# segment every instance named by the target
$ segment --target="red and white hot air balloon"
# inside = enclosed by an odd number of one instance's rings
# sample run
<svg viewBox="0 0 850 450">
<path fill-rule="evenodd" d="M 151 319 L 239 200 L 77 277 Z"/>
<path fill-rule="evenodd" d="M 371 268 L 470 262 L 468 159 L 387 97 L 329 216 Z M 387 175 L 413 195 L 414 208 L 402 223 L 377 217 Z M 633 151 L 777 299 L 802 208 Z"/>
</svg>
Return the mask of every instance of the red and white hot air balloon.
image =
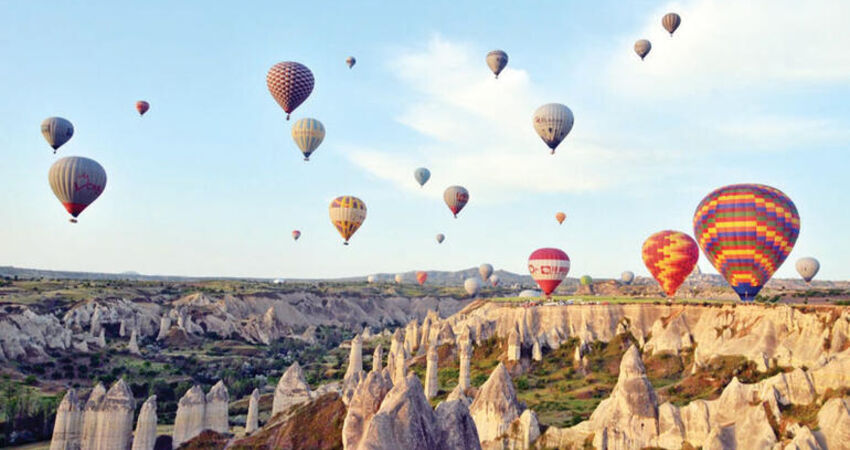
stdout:
<svg viewBox="0 0 850 450">
<path fill-rule="evenodd" d="M 297 241 L 300 237 L 301 236 L 301 232 L 298 230 L 294 230 L 293 229 L 292 234 L 293 239 Z"/>
<path fill-rule="evenodd" d="M 417 281 L 420 285 L 424 285 L 428 277 L 428 276 L 427 272 L 423 271 L 417 271 L 416 273 L 416 277 Z"/>
<path fill-rule="evenodd" d="M 528 268 L 532 277 L 542 290 L 547 297 L 558 287 L 569 272 L 570 264 L 570 260 L 568 256 L 564 251 L 554 248 L 542 248 L 534 251 L 529 257 L 528 262 Z"/>
<path fill-rule="evenodd" d="M 145 114 L 150 108 L 150 104 L 146 101 L 142 100 L 136 102 L 135 106 L 137 111 L 140 115 L 140 116 Z"/>
<path fill-rule="evenodd" d="M 444 192 L 444 201 L 451 211 L 456 219 L 458 214 L 469 201 L 469 193 L 465 187 L 455 185 L 447 188 Z"/>
<path fill-rule="evenodd" d="M 290 117 L 290 114 L 302 103 L 307 99 L 313 90 L 315 81 L 312 73 L 308 67 L 296 62 L 287 61 L 278 63 L 271 67 L 268 72 L 266 80 L 268 89 L 275 100 L 287 114 L 287 121 Z"/>
</svg>

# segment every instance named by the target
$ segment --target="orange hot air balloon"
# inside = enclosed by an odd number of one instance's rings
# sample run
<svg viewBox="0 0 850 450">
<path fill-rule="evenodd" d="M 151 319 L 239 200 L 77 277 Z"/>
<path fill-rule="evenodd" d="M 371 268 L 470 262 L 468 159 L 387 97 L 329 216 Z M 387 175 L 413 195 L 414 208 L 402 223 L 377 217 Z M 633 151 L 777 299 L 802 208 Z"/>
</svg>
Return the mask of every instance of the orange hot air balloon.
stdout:
<svg viewBox="0 0 850 450">
<path fill-rule="evenodd" d="M 417 281 L 420 285 L 424 285 L 428 277 L 428 276 L 427 272 L 423 271 L 417 271 L 416 273 L 416 277 Z"/>
<path fill-rule="evenodd" d="M 557 213 L 556 213 L 555 217 L 559 224 L 562 224 L 563 222 L 566 218 L 566 214 L 563 212 L 559 212 Z"/>
<path fill-rule="evenodd" d="M 689 235 L 678 231 L 664 230 L 651 235 L 644 243 L 642 249 L 643 262 L 660 285 L 668 297 L 673 297 L 678 289 L 692 271 L 697 262 L 699 254 L 699 248 L 697 244 Z"/>
<path fill-rule="evenodd" d="M 149 109 L 150 105 L 147 101 L 141 100 L 137 101 L 135 106 L 140 116 L 145 114 Z"/>
</svg>

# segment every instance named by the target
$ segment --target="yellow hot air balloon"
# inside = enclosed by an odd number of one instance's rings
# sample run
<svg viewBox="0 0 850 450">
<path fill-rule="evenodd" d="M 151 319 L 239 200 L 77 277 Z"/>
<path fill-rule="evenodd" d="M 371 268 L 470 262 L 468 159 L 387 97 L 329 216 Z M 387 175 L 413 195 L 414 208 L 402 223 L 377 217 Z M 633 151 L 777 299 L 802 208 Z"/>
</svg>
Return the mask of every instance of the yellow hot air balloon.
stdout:
<svg viewBox="0 0 850 450">
<path fill-rule="evenodd" d="M 367 212 L 366 206 L 364 202 L 358 198 L 353 196 L 341 196 L 334 199 L 331 203 L 329 209 L 330 220 L 345 240 L 344 245 L 348 245 L 348 242 L 351 237 L 359 228 L 365 220 Z"/>
<path fill-rule="evenodd" d="M 76 217 L 101 195 L 106 185 L 107 176 L 102 166 L 92 159 L 81 157 L 72 156 L 59 159 L 49 169 L 48 177 L 49 183 L 55 195 L 72 216 L 71 223 L 77 223 Z"/>
<path fill-rule="evenodd" d="M 319 146 L 325 137 L 326 132 L 322 123 L 316 119 L 310 118 L 303 118 L 293 124 L 291 132 L 294 141 L 304 155 L 304 161 L 309 161 L 310 156 Z"/>
</svg>

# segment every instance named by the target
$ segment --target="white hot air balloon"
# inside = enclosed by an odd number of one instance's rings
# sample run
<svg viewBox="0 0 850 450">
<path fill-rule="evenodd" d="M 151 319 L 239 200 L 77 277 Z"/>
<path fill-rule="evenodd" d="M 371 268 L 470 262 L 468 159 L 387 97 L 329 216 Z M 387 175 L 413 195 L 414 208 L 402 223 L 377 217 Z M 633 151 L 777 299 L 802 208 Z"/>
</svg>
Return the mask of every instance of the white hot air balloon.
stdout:
<svg viewBox="0 0 850 450">
<path fill-rule="evenodd" d="M 574 123 L 574 117 L 572 112 L 566 105 L 555 103 L 549 103 L 538 108 L 533 115 L 533 125 L 536 132 L 551 150 L 551 154 L 555 154 L 555 150 L 558 146 L 570 132 Z"/>
<path fill-rule="evenodd" d="M 473 297 L 477 295 L 481 288 L 481 283 L 478 278 L 472 277 L 474 278 L 469 278 L 464 281 L 464 288 L 469 295 Z"/>
<path fill-rule="evenodd" d="M 369 275 L 367 278 L 367 282 L 370 284 L 374 283 L 376 280 L 376 276 L 374 275 Z"/>
<path fill-rule="evenodd" d="M 71 122 L 66 119 L 59 117 L 49 117 L 41 123 L 41 131 L 44 137 L 52 148 L 54 153 L 74 135 L 74 128 Z"/>
<path fill-rule="evenodd" d="M 808 283 L 813 279 L 819 270 L 820 265 L 817 259 L 810 257 L 801 258 L 796 262 L 795 267 L 797 271 L 804 280 Z"/>
<path fill-rule="evenodd" d="M 403 281 L 403 275 L 401 274 L 397 274 L 394 279 L 397 284 L 401 284 Z"/>
<path fill-rule="evenodd" d="M 489 279 L 493 272 L 493 267 L 491 264 L 485 263 L 480 265 L 479 269 L 479 273 L 481 277 L 481 279 L 485 281 Z"/>
</svg>

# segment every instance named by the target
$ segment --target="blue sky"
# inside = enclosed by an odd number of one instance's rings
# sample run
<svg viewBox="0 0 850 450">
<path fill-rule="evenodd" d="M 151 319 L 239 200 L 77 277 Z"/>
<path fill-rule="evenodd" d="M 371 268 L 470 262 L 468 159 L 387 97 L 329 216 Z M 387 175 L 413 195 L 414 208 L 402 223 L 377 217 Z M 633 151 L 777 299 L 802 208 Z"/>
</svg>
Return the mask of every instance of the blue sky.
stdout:
<svg viewBox="0 0 850 450">
<path fill-rule="evenodd" d="M 850 30 L 844 24 L 850 5 L 839 0 L 824 0 L 804 6 L 791 0 L 738 2 L 697 0 L 681 2 L 538 2 L 535 8 L 514 2 L 375 2 L 339 3 L 245 2 L 226 6 L 205 2 L 148 2 L 133 6 L 111 2 L 0 2 L 0 151 L 2 157 L 0 264 L 53 269 L 188 275 L 328 277 L 424 269 L 453 270 L 490 262 L 498 268 L 524 273 L 527 256 L 536 248 L 556 245 L 572 257 L 571 275 L 616 276 L 626 268 L 646 276 L 639 252 L 644 239 L 661 228 L 692 232 L 691 214 L 702 197 L 718 186 L 739 182 L 761 182 L 781 189 L 795 201 L 802 217 L 801 238 L 778 276 L 794 276 L 793 260 L 811 254 L 822 261 L 821 279 L 850 279 L 847 204 L 850 130 Z M 105 193 L 72 226 L 45 179 L 55 158 L 39 132 L 40 120 L 52 115 L 64 116 L 75 124 L 75 136 L 58 154 L 93 157 L 105 167 L 109 178 Z M 327 138 L 308 163 L 304 163 L 289 135 L 289 123 L 266 89 L 265 74 L 272 64 L 288 59 L 311 67 L 317 88 L 292 118 L 317 117 L 327 128 Z M 575 128 L 553 157 L 532 130 L 531 113 L 548 101 L 567 104 L 575 114 Z M 368 217 L 347 248 L 329 222 L 327 206 L 337 195 L 356 195 L 367 203 Z M 472 200 L 456 221 L 442 202 L 442 190 L 454 183 L 468 187 Z M 511 61 L 498 81 L 492 78 L 483 56 L 496 47 L 508 52 Z M 660 26 L 660 17 L 667 11 L 679 11 L 684 23 L 671 40 Z M 643 63 L 631 52 L 634 39 L 651 39 L 653 51 Z M 411 173 L 418 166 L 430 167 L 433 179 L 420 190 Z M 133 108 L 136 99 L 150 100 L 151 110 L 141 119 Z M 552 217 L 558 209 L 568 213 L 560 228 Z M 359 61 L 352 71 L 343 62 L 350 54 Z M 294 228 L 304 233 L 296 244 L 289 235 Z M 433 238 L 440 231 L 448 236 L 441 246 Z M 701 269 L 714 272 L 702 255 Z"/>
</svg>

